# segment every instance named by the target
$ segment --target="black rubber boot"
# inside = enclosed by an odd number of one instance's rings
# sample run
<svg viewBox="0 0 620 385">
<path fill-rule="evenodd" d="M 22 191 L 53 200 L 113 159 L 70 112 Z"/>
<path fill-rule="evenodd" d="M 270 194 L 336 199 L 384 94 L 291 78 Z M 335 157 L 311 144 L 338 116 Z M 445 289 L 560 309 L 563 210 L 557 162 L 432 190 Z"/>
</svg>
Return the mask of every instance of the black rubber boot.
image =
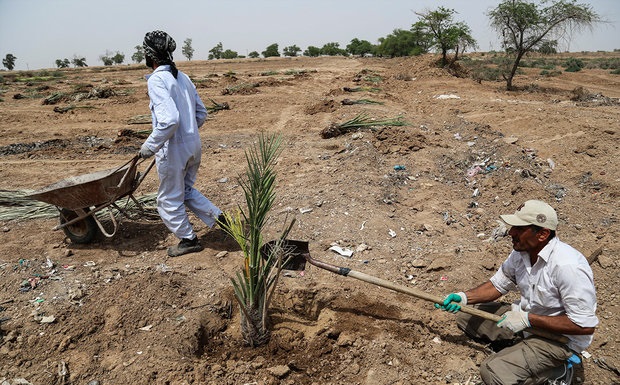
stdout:
<svg viewBox="0 0 620 385">
<path fill-rule="evenodd" d="M 205 248 L 201 244 L 197 237 L 193 238 L 195 239 L 191 239 L 182 238 L 177 246 L 172 246 L 168 248 L 168 256 L 175 257 L 190 253 L 198 252 L 203 250 Z"/>
</svg>

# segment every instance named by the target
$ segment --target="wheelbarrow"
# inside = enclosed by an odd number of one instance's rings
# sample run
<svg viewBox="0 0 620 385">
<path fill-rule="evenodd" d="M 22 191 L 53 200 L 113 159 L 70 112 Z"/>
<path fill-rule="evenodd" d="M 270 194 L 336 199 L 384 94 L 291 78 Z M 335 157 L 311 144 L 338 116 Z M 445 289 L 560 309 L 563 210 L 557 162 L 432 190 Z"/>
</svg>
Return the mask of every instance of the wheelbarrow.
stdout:
<svg viewBox="0 0 620 385">
<path fill-rule="evenodd" d="M 138 208 L 143 206 L 133 197 L 133 194 L 155 163 L 154 158 L 143 173 L 139 173 L 137 169 L 141 159 L 138 154 L 127 162 L 116 168 L 70 177 L 36 191 L 28 195 L 29 198 L 54 205 L 60 212 L 60 224 L 54 227 L 53 230 L 62 229 L 67 236 L 72 242 L 80 244 L 90 243 L 95 237 L 99 231 L 108 238 L 114 236 L 118 228 L 118 224 L 111 210 L 108 211 L 113 226 L 112 231 L 107 231 L 96 216 L 98 212 L 111 206 L 127 217 L 129 217 L 125 209 L 120 207 L 115 203 L 120 199 L 126 197 L 134 202 Z"/>
<path fill-rule="evenodd" d="M 389 281 L 347 268 L 334 265 L 312 258 L 309 251 L 309 243 L 305 241 L 282 239 L 268 242 L 262 246 L 261 250 L 263 258 L 267 259 L 274 249 L 281 255 L 277 258 L 282 262 L 282 269 L 287 270 L 292 270 L 303 271 L 307 262 L 317 267 L 345 277 L 349 277 L 421 299 L 435 303 L 442 303 L 444 298 L 413 288 L 395 284 Z M 502 318 L 499 315 L 493 314 L 468 305 L 462 305 L 460 311 L 472 315 L 496 322 Z M 550 332 L 546 330 L 534 328 L 527 328 L 525 331 L 547 339 L 563 343 L 568 343 L 567 337 Z"/>
</svg>

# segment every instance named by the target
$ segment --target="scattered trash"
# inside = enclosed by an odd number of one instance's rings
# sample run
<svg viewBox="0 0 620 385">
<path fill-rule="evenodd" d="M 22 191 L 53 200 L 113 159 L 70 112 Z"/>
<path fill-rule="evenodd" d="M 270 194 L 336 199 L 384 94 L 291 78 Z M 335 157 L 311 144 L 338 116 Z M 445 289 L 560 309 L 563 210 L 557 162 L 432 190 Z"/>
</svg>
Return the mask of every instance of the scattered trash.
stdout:
<svg viewBox="0 0 620 385">
<path fill-rule="evenodd" d="M 30 267 L 30 261 L 27 259 L 19 259 L 18 261 L 19 267 L 23 268 L 28 267 Z"/>
<path fill-rule="evenodd" d="M 402 165 L 396 165 L 392 168 L 397 171 L 401 171 L 406 169 L 406 167 Z"/>
<path fill-rule="evenodd" d="M 388 234 L 393 238 L 397 236 L 395 235 L 397 235 L 395 231 L 391 229 L 389 229 Z"/>
<path fill-rule="evenodd" d="M 92 267 L 96 266 L 96 263 L 93 261 L 89 261 L 85 262 L 83 266 L 88 267 Z"/>
<path fill-rule="evenodd" d="M 365 227 L 365 223 L 368 221 L 364 221 L 364 223 L 363 221 L 360 227 L 360 230 L 363 230 Z"/>
<path fill-rule="evenodd" d="M 456 133 L 455 132 L 454 137 L 456 140 L 461 140 L 462 138 L 460 134 L 461 133 Z"/>
<path fill-rule="evenodd" d="M 339 246 L 335 245 L 331 247 L 328 249 L 334 251 L 337 253 L 342 256 L 349 257 L 349 258 L 353 255 L 353 251 L 349 249 L 344 249 Z"/>
<path fill-rule="evenodd" d="M 300 208 L 299 210 L 301 214 L 305 214 L 306 213 L 311 212 L 314 210 L 311 208 Z"/>
<path fill-rule="evenodd" d="M 216 258 L 221 258 L 227 255 L 228 253 L 229 252 L 225 250 L 223 251 L 222 251 L 217 254 L 216 253 Z"/>
<path fill-rule="evenodd" d="M 437 337 L 434 337 L 432 341 L 435 343 L 440 344 L 442 343 L 442 339 L 441 341 L 440 337 L 436 336 Z"/>
<path fill-rule="evenodd" d="M 470 177 L 472 177 L 484 171 L 484 169 L 477 165 L 473 165 L 467 172 L 467 176 Z"/>
<path fill-rule="evenodd" d="M 444 94 L 436 96 L 433 98 L 442 100 L 449 99 L 460 99 L 460 97 L 456 95 L 452 94 Z"/>
<path fill-rule="evenodd" d="M 164 273 L 172 271 L 172 268 L 163 263 L 161 263 L 156 267 L 156 271 Z"/>
<path fill-rule="evenodd" d="M 151 324 L 140 328 L 139 329 L 139 330 L 144 331 L 150 331 L 152 329 L 153 325 Z"/>
<path fill-rule="evenodd" d="M 591 358 L 591 354 L 590 353 L 586 351 L 582 351 L 581 354 L 583 358 L 587 359 Z"/>
<path fill-rule="evenodd" d="M 617 368 L 606 362 L 605 358 L 601 357 L 593 360 L 598 366 L 606 370 L 613 372 L 617 375 L 620 376 L 620 369 Z"/>
<path fill-rule="evenodd" d="M 547 161 L 548 164 L 550 169 L 553 170 L 554 170 L 555 166 L 555 162 L 550 158 L 548 158 Z"/>
<path fill-rule="evenodd" d="M 441 276 L 440 279 L 442 281 L 447 281 L 448 279 L 448 277 L 446 276 Z"/>
<path fill-rule="evenodd" d="M 219 178 L 218 183 L 227 183 L 229 179 L 226 177 L 224 177 L 220 179 Z"/>
</svg>

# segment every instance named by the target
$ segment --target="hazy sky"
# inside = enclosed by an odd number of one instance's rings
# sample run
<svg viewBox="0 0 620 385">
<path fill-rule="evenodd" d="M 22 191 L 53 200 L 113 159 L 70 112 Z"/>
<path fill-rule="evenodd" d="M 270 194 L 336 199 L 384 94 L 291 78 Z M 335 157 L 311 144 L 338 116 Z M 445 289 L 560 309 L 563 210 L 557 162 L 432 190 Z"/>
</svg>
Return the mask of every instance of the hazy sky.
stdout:
<svg viewBox="0 0 620 385">
<path fill-rule="evenodd" d="M 125 62 L 130 63 L 135 46 L 142 43 L 145 32 L 157 29 L 166 30 L 176 41 L 175 62 L 185 61 L 180 50 L 184 40 L 191 37 L 195 60 L 206 60 L 210 50 L 220 41 L 225 49 L 230 49 L 243 56 L 253 51 L 262 52 L 269 45 L 277 42 L 281 53 L 283 48 L 294 44 L 304 50 L 310 45 L 320 47 L 329 42 L 338 42 L 343 49 L 354 38 L 367 40 L 374 44 L 395 29 L 408 29 L 419 19 L 414 13 L 442 6 L 456 10 L 455 20 L 467 22 L 482 52 L 500 48 L 495 32 L 490 28 L 486 12 L 498 4 L 499 0 L 315 0 L 310 1 L 292 0 L 58 0 L 0 0 L 0 57 L 4 58 L 8 52 L 17 57 L 15 69 L 55 68 L 55 59 L 84 57 L 89 66 L 104 65 L 98 58 L 102 55 L 118 51 L 125 54 Z M 590 5 L 610 23 L 601 25 L 572 38 L 570 45 L 562 42 L 561 50 L 578 51 L 612 50 L 620 47 L 620 0 L 579 0 Z"/>
</svg>

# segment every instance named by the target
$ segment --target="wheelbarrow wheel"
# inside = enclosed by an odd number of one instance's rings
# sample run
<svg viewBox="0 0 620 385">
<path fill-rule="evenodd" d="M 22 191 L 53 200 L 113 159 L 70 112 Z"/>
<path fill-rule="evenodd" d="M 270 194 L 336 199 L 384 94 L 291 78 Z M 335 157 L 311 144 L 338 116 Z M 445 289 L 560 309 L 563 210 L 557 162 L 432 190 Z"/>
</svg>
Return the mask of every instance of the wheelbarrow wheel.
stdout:
<svg viewBox="0 0 620 385">
<path fill-rule="evenodd" d="M 92 242 L 98 232 L 98 228 L 95 220 L 91 215 L 85 218 L 62 228 L 67 237 L 74 243 L 81 244 L 86 244 Z M 60 221 L 61 225 L 79 216 L 76 212 L 68 209 L 62 209 L 60 215 Z"/>
</svg>

